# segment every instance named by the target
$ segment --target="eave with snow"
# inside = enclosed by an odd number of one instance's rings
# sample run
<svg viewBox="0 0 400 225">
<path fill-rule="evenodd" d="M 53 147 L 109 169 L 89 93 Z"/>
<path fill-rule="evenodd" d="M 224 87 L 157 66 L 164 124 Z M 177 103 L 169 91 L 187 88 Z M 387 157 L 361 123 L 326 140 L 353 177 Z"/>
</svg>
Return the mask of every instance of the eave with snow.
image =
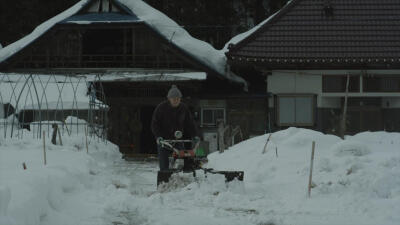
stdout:
<svg viewBox="0 0 400 225">
<path fill-rule="evenodd" d="M 344 98 L 348 97 L 347 129 L 348 133 L 370 130 L 400 131 L 399 119 L 396 115 L 400 112 L 400 46 L 400 30 L 400 2 L 396 0 L 375 1 L 371 0 L 350 1 L 330 0 L 291 0 L 278 12 L 250 31 L 234 39 L 226 45 L 228 62 L 234 67 L 251 67 L 267 76 L 267 91 L 273 95 L 269 100 L 270 114 L 276 130 L 289 126 L 299 126 L 312 128 L 327 132 L 338 133 L 338 122 L 343 112 Z M 349 78 L 349 87 L 346 92 L 347 75 Z"/>
</svg>

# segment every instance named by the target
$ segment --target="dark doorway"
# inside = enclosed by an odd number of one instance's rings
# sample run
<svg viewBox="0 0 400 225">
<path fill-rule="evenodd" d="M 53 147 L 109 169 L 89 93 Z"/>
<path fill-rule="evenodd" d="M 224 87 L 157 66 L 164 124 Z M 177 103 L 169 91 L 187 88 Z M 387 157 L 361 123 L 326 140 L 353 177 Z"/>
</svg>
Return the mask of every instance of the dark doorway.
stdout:
<svg viewBox="0 0 400 225">
<path fill-rule="evenodd" d="M 153 111 L 155 110 L 155 106 L 143 106 L 141 109 L 140 116 L 142 125 L 143 125 L 141 134 L 140 139 L 140 144 L 141 142 L 140 149 L 140 153 L 147 154 L 157 154 L 157 148 L 154 135 L 152 134 L 151 127 L 151 122 Z"/>
<path fill-rule="evenodd" d="M 352 134 L 365 131 L 379 131 L 383 129 L 382 122 L 382 113 L 380 108 L 379 107 L 369 106 L 365 106 L 361 107 L 349 107 L 348 112 L 348 123 L 347 133 Z"/>
<path fill-rule="evenodd" d="M 112 104 L 108 113 L 108 139 L 113 143 L 118 145 L 122 153 L 138 153 L 140 146 L 140 136 L 142 125 L 140 119 L 140 108 L 137 106 L 124 103 L 116 103 Z"/>
<path fill-rule="evenodd" d="M 383 129 L 382 117 L 381 104 L 381 98 L 348 98 L 348 105 L 347 134 L 354 134 L 359 132 L 368 131 L 378 131 Z M 341 100 L 344 101 L 344 99 Z"/>
</svg>

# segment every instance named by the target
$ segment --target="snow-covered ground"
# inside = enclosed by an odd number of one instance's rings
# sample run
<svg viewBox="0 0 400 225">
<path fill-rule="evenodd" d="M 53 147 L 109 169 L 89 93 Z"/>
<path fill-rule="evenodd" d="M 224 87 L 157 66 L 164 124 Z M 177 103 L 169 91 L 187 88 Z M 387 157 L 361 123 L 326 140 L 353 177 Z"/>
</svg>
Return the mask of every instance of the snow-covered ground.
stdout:
<svg viewBox="0 0 400 225">
<path fill-rule="evenodd" d="M 223 224 L 287 225 L 338 224 L 400 224 L 400 133 L 374 132 L 366 132 L 346 137 L 345 141 L 337 137 L 305 129 L 289 128 L 272 134 L 271 139 L 263 153 L 268 134 L 250 139 L 234 146 L 222 154 L 216 153 L 209 155 L 208 167 L 224 170 L 241 170 L 245 172 L 244 182 L 235 181 L 225 185 L 223 177 L 219 175 L 204 177 L 198 172 L 200 180 L 196 181 L 187 174 L 179 174 L 176 185 L 157 189 L 156 184 L 157 163 L 153 162 L 125 162 L 114 144 L 90 140 L 88 155 L 84 136 L 63 136 L 63 146 L 52 145 L 46 138 L 47 165 L 43 164 L 43 140 L 29 139 L 29 135 L 21 139 L 0 138 L 0 225 L 69 224 Z M 312 141 L 316 141 L 311 198 L 307 196 L 307 189 L 310 166 Z M 22 162 L 26 162 L 27 170 L 23 169 Z"/>
</svg>

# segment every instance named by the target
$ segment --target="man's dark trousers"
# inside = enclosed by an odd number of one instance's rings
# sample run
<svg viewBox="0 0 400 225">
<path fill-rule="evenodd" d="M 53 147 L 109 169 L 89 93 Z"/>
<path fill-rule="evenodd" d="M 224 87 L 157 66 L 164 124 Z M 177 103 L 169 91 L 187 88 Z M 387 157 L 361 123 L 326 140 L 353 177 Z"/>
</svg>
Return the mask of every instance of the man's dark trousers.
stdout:
<svg viewBox="0 0 400 225">
<path fill-rule="evenodd" d="M 166 149 L 165 149 L 159 145 L 158 146 L 158 152 L 159 166 L 161 171 L 170 169 L 169 168 L 169 151 Z"/>
</svg>

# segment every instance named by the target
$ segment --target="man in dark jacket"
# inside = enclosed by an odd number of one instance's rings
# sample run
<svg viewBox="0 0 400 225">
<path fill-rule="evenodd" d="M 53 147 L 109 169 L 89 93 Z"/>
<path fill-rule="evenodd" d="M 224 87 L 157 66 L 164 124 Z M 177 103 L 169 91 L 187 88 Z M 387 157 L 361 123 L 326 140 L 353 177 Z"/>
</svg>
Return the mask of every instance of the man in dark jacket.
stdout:
<svg viewBox="0 0 400 225">
<path fill-rule="evenodd" d="M 168 92 L 167 97 L 168 100 L 160 103 L 156 108 L 154 112 L 152 117 L 151 128 L 156 140 L 158 146 L 158 150 L 159 162 L 160 170 L 168 170 L 169 166 L 169 162 L 168 157 L 170 152 L 167 150 L 162 148 L 160 142 L 165 139 L 175 139 L 174 135 L 175 131 L 181 131 L 185 138 L 193 138 L 194 142 L 199 142 L 198 132 L 195 123 L 191 114 L 187 106 L 183 103 L 181 103 L 182 94 L 175 84 L 171 88 Z"/>
</svg>

